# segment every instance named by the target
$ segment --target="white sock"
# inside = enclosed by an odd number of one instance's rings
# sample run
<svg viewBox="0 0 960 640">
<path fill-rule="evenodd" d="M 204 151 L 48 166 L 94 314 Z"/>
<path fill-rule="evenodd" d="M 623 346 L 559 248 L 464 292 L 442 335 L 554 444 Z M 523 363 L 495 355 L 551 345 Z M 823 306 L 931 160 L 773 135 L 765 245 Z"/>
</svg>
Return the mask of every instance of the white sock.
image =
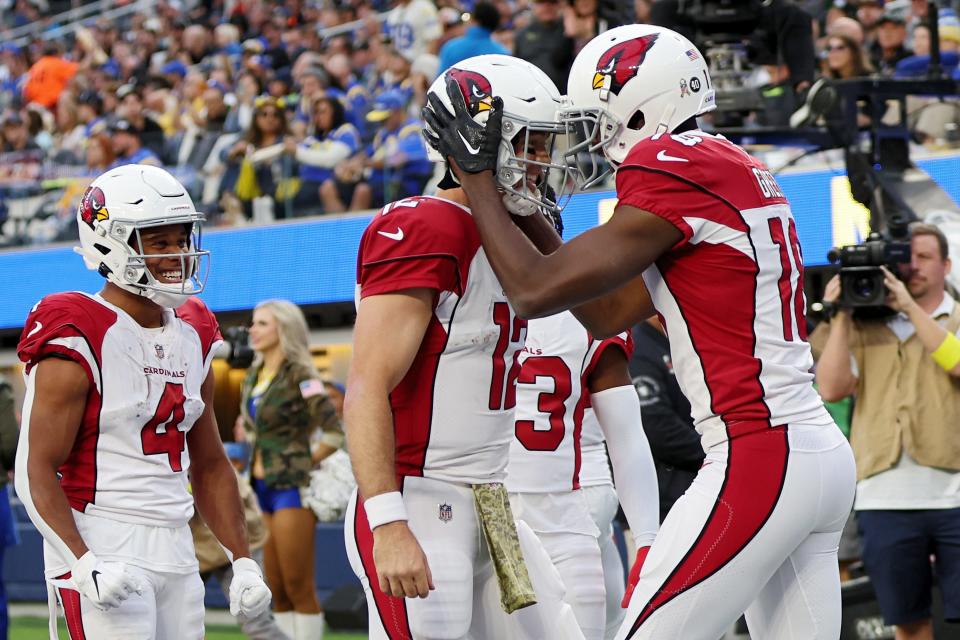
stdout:
<svg viewBox="0 0 960 640">
<path fill-rule="evenodd" d="M 278 627 L 292 640 L 295 636 L 295 613 L 292 611 L 288 611 L 284 612 L 274 612 L 274 618 Z"/>
<path fill-rule="evenodd" d="M 322 640 L 324 631 L 324 615 L 322 612 L 317 614 L 308 614 L 294 613 L 294 632 L 292 637 L 296 640 Z"/>
</svg>

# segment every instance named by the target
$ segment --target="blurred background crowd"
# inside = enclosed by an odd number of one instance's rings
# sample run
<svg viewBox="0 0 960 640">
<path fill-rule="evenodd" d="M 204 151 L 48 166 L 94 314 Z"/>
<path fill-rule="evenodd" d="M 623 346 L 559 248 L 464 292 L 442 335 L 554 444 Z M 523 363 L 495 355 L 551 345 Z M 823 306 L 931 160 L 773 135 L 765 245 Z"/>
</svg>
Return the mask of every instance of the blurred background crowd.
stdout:
<svg viewBox="0 0 960 640">
<path fill-rule="evenodd" d="M 375 208 L 390 200 L 430 190 L 435 170 L 421 139 L 419 114 L 428 86 L 441 71 L 469 55 L 510 52 L 542 67 L 564 93 L 570 64 L 581 47 L 595 35 L 618 24 L 643 21 L 666 25 L 699 39 L 698 26 L 684 0 L 195 0 L 84 2 L 77 0 L 0 0 L 0 247 L 73 239 L 73 205 L 89 180 L 111 166 L 136 162 L 164 165 L 185 182 L 214 225 L 230 225 Z M 931 43 L 926 1 L 772 1 L 769 54 L 755 58 L 748 79 L 736 74 L 736 83 L 748 85 L 761 101 L 738 125 L 785 124 L 818 77 L 845 79 L 863 76 L 912 77 L 927 74 Z M 942 9 L 939 20 L 940 54 L 946 75 L 956 74 L 960 26 L 953 11 Z M 937 122 L 917 128 L 918 141 L 939 145 L 957 139 L 956 102 Z M 716 63 L 718 86 L 729 78 Z"/>
</svg>

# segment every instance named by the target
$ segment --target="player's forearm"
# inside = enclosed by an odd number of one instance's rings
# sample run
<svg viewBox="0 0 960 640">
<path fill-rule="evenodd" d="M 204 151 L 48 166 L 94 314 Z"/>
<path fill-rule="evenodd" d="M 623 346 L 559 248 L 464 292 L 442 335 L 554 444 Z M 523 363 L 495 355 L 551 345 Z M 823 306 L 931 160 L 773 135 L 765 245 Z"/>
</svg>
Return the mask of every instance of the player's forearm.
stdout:
<svg viewBox="0 0 960 640">
<path fill-rule="evenodd" d="M 191 470 L 192 490 L 196 507 L 202 518 L 219 542 L 232 556 L 231 560 L 241 557 L 250 557 L 250 551 L 247 536 L 244 508 L 240 497 L 236 474 L 225 455 L 220 459 L 216 459 L 202 465 L 194 465 Z"/>
<path fill-rule="evenodd" d="M 649 546 L 655 537 L 659 527 L 658 486 L 655 468 L 647 439 L 643 431 L 639 401 L 632 385 L 609 388 L 591 395 L 591 401 L 607 442 L 619 499 L 638 547 Z"/>
<path fill-rule="evenodd" d="M 18 455 L 15 483 L 17 493 L 24 505 L 31 520 L 46 541 L 54 548 L 67 564 L 72 565 L 89 550 L 77 528 L 70 505 L 59 483 L 55 468 L 37 461 L 28 459 L 24 446 L 20 448 L 24 455 Z"/>
<path fill-rule="evenodd" d="M 831 321 L 830 332 L 816 369 L 816 381 L 818 385 L 820 394 L 825 401 L 837 401 L 849 395 L 855 390 L 857 379 L 853 374 L 851 364 L 851 354 L 849 346 L 850 328 L 852 321 L 849 312 L 841 311 Z"/>
<path fill-rule="evenodd" d="M 563 242 L 553 225 L 542 215 L 534 214 L 526 216 L 512 216 L 513 221 L 534 245 L 540 253 L 545 254 L 551 253 L 560 247 Z"/>
<path fill-rule="evenodd" d="M 346 428 L 349 455 L 361 498 L 366 499 L 382 494 L 398 490 L 395 462 L 393 421 L 387 391 L 373 392 L 365 381 L 352 377 L 348 385 L 344 405 L 344 421 Z"/>
</svg>

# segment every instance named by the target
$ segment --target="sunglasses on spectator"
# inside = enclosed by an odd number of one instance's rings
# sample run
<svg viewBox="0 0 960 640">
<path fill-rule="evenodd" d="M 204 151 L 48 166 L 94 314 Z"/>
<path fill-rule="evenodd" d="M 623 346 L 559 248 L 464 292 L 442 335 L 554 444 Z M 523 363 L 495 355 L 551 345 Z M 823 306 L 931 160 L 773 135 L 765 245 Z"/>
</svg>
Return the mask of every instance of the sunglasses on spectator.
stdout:
<svg viewBox="0 0 960 640">
<path fill-rule="evenodd" d="M 259 96 L 254 101 L 254 107 L 258 109 L 265 106 L 274 106 L 280 108 L 284 108 L 286 105 L 286 101 L 281 98 L 277 98 L 268 95 L 266 96 Z"/>
<path fill-rule="evenodd" d="M 840 44 L 836 45 L 832 45 L 828 47 L 829 52 L 830 51 L 840 51 L 848 49 L 848 46 L 844 44 Z"/>
<path fill-rule="evenodd" d="M 257 115 L 259 117 L 263 117 L 280 118 L 280 113 L 276 110 L 264 110 L 258 112 Z"/>
</svg>

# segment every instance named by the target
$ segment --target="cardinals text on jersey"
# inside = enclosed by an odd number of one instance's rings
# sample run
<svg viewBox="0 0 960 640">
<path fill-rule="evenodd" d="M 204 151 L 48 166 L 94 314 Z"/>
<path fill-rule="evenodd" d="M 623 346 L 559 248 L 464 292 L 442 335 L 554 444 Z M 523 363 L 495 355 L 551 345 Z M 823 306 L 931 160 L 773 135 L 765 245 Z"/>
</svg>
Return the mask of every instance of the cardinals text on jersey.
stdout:
<svg viewBox="0 0 960 640">
<path fill-rule="evenodd" d="M 414 363 L 390 397 L 394 420 L 397 474 L 423 476 L 461 483 L 485 483 L 503 480 L 512 428 L 517 355 L 524 342 L 526 324 L 513 311 L 486 258 L 468 208 L 436 197 L 415 197 L 388 204 L 372 221 L 361 239 L 357 274 L 358 298 L 420 287 L 437 291 L 434 313 Z"/>
</svg>

